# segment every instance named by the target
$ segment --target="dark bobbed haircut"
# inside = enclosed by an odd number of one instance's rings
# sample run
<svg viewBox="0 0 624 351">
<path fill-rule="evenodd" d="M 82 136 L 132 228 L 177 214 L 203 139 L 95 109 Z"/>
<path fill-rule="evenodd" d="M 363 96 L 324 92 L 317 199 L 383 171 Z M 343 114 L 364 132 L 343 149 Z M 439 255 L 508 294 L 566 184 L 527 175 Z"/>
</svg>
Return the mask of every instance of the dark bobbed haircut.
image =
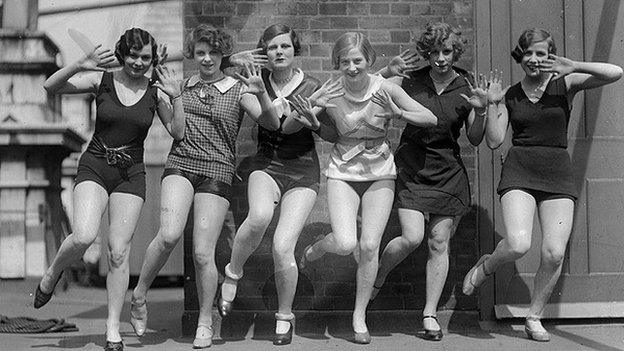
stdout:
<svg viewBox="0 0 624 351">
<path fill-rule="evenodd" d="M 368 63 L 369 67 L 373 65 L 376 59 L 376 53 L 369 41 L 364 34 L 357 32 L 347 32 L 340 36 L 336 41 L 333 48 L 331 56 L 334 69 L 339 69 L 340 65 L 340 58 L 351 50 L 351 49 L 358 48 Z"/>
<path fill-rule="evenodd" d="M 262 48 L 264 54 L 266 54 L 268 44 L 271 40 L 277 36 L 284 34 L 289 34 L 292 42 L 295 56 L 299 55 L 301 51 L 301 46 L 299 38 L 296 32 L 286 24 L 273 24 L 265 29 L 265 30 L 257 45 L 257 48 Z"/>
<path fill-rule="evenodd" d="M 544 41 L 548 43 L 548 54 L 556 54 L 556 46 L 553 38 L 551 34 L 547 31 L 543 29 L 539 28 L 531 28 L 523 31 L 518 40 L 518 43 L 514 49 L 511 53 L 511 55 L 517 63 L 521 63 L 524 53 L 528 48 L 530 46 L 535 43 Z"/>
<path fill-rule="evenodd" d="M 428 54 L 434 49 L 443 46 L 449 40 L 453 50 L 453 60 L 457 62 L 465 50 L 465 41 L 462 39 L 461 32 L 456 28 L 447 23 L 441 22 L 436 22 L 434 23 L 427 23 L 422 34 L 416 43 L 416 50 L 422 57 L 428 60 L 430 55 Z"/>
<path fill-rule="evenodd" d="M 211 46 L 214 49 L 219 51 L 222 55 L 226 56 L 231 54 L 233 49 L 233 41 L 232 36 L 223 30 L 207 24 L 200 24 L 190 31 L 186 36 L 184 46 L 183 53 L 186 58 L 191 59 L 194 57 L 194 51 L 196 43 L 200 42 L 204 42 Z"/>
<path fill-rule="evenodd" d="M 129 55 L 132 48 L 138 51 L 142 50 L 145 45 L 151 45 L 152 65 L 154 66 L 158 65 L 157 43 L 150 33 L 140 28 L 132 28 L 125 31 L 116 44 L 115 49 L 115 56 L 120 64 L 123 66 L 125 56 Z"/>
</svg>

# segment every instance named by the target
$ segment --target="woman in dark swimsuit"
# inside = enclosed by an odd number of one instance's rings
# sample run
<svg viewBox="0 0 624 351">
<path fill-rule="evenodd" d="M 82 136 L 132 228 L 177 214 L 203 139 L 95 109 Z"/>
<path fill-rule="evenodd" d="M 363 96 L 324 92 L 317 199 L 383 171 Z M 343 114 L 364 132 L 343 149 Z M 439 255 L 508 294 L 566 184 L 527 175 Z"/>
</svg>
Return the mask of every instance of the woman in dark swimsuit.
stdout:
<svg viewBox="0 0 624 351">
<path fill-rule="evenodd" d="M 305 97 L 313 96 L 317 104 L 342 94 L 328 94 L 326 85 L 319 91 L 319 81 L 295 67 L 295 58 L 300 52 L 300 43 L 296 32 L 286 25 L 276 23 L 265 30 L 258 44 L 268 58 L 267 70 L 261 72 L 269 94 L 281 117 L 280 129 L 273 131 L 258 126 L 258 150 L 251 163 L 251 173 L 248 180 L 249 213 L 235 235 L 230 261 L 225 268 L 225 277 L 218 306 L 220 314 L 225 317 L 230 311 L 236 294 L 237 282 L 243 275 L 243 266 L 260 242 L 273 217 L 276 206 L 281 203 L 280 215 L 273 238 L 273 250 L 278 301 L 274 345 L 283 345 L 291 343 L 293 330 L 291 322 L 294 318 L 292 308 L 298 277 L 298 271 L 294 255 L 294 249 L 302 229 L 315 202 L 319 186 L 319 163 L 311 130 L 288 118 L 291 112 L 290 102 L 298 95 Z M 322 93 L 325 99 L 319 99 Z"/>
<path fill-rule="evenodd" d="M 128 285 L 129 259 L 130 244 L 145 197 L 145 167 L 143 161 L 143 145 L 156 111 L 169 132 L 175 137 L 182 131 L 174 118 L 169 98 L 160 93 L 157 88 L 171 91 L 159 82 L 151 84 L 145 75 L 151 66 L 156 67 L 159 61 L 156 42 L 149 33 L 141 29 L 134 28 L 125 32 L 117 43 L 114 53 L 99 46 L 76 62 L 59 70 L 45 82 L 44 89 L 53 94 L 96 93 L 97 114 L 94 136 L 79 161 L 73 197 L 74 208 L 73 219 L 73 233 L 64 240 L 56 256 L 39 284 L 35 298 L 35 308 L 40 308 L 48 302 L 64 268 L 83 254 L 97 236 L 102 216 L 107 207 L 109 211 L 109 269 L 107 277 L 108 315 L 106 326 L 106 350 L 122 350 L 123 346 L 119 331 L 120 315 Z M 116 57 L 122 67 L 120 71 L 108 72 L 104 67 L 114 61 Z M 171 75 L 168 70 L 158 67 L 161 77 Z M 77 76 L 77 72 L 96 72 Z"/>
<path fill-rule="evenodd" d="M 534 288 L 525 324 L 525 330 L 529 338 L 539 341 L 550 341 L 550 335 L 542 325 L 540 319 L 546 304 L 559 277 L 573 222 L 574 206 L 578 193 L 574 180 L 573 167 L 567 149 L 567 130 L 573 98 L 577 92 L 602 86 L 618 80 L 622 75 L 622 68 L 606 63 L 574 61 L 557 55 L 552 35 L 541 29 L 528 29 L 523 32 L 512 55 L 526 73 L 523 80 L 505 91 L 501 89 L 500 80 L 496 79 L 490 84 L 486 141 L 491 148 L 497 148 L 503 143 L 509 123 L 513 129 L 512 144 L 505 159 L 497 192 L 500 196 L 506 233 L 493 253 L 482 256 L 464 278 L 463 291 L 469 295 L 502 264 L 521 258 L 530 249 L 534 214 L 537 207 L 542 233 L 541 262 L 534 280 Z"/>
<path fill-rule="evenodd" d="M 426 269 L 426 301 L 423 311 L 424 338 L 436 341 L 441 340 L 443 335 L 436 317 L 437 307 L 449 270 L 449 242 L 461 218 L 469 209 L 471 196 L 467 172 L 460 155 L 460 147 L 457 141 L 464 125 L 469 142 L 476 146 L 483 140 L 488 95 L 482 78 L 481 87 L 473 88 L 470 82 L 471 78 L 466 71 L 455 66 L 465 48 L 460 32 L 446 23 L 427 24 L 416 45 L 419 54 L 428 61 L 428 65 L 404 77 L 401 86 L 411 97 L 433 112 L 438 119 L 438 125 L 425 128 L 409 124 L 404 129 L 399 146 L 394 155 L 398 173 L 396 197 L 402 235 L 390 241 L 383 252 L 373 291 L 373 299 L 380 290 L 388 274 L 421 243 L 426 233 L 429 254 Z"/>
</svg>

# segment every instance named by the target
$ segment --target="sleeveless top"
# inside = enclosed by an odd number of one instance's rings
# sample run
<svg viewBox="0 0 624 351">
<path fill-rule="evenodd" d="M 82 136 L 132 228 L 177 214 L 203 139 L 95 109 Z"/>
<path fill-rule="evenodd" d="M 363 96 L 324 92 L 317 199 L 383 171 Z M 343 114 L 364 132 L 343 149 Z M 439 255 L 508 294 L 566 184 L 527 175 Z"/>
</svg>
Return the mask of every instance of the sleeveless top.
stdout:
<svg viewBox="0 0 624 351">
<path fill-rule="evenodd" d="M 467 172 L 460 155 L 460 147 L 457 141 L 473 107 L 459 94 L 472 95 L 466 79 L 470 79 L 466 71 L 453 66 L 458 75 L 438 96 L 433 82 L 429 74 L 431 67 L 427 66 L 410 74 L 410 78 L 402 80 L 402 87 L 409 96 L 431 111 L 437 118 L 437 126 L 421 127 L 408 123 L 403 131 L 399 145 L 395 153 L 399 185 L 409 189 L 410 195 L 418 210 L 431 213 L 456 215 L 464 213 L 470 205 L 470 190 Z"/>
<path fill-rule="evenodd" d="M 128 145 L 132 147 L 128 152 L 136 164 L 143 162 L 144 144 L 149 129 L 152 123 L 158 102 L 157 88 L 153 86 L 148 86 L 146 91 L 139 101 L 130 106 L 123 105 L 119 99 L 114 85 L 112 72 L 104 72 L 96 97 L 96 121 L 93 137 L 86 150 L 94 149 L 94 139 L 99 139 L 108 147 L 113 148 Z"/>
<path fill-rule="evenodd" d="M 575 198 L 579 196 L 574 177 L 574 171 L 567 149 L 567 129 L 570 117 L 571 108 L 568 103 L 567 92 L 564 79 L 552 80 L 551 78 L 541 98 L 535 104 L 528 99 L 519 82 L 506 92 L 505 101 L 508 110 L 509 120 L 513 130 L 512 145 L 506 156 L 497 193 L 502 194 L 506 189 L 519 188 L 531 189 L 552 193 L 569 195 Z"/>
<path fill-rule="evenodd" d="M 364 96 L 360 98 L 354 97 L 345 90 L 344 96 L 336 98 L 330 101 L 338 107 L 326 108 L 326 112 L 333 121 L 338 134 L 338 138 L 331 152 L 329 164 L 326 173 L 327 177 L 349 181 L 370 181 L 384 179 L 396 179 L 396 171 L 394 160 L 387 137 L 390 120 L 373 116 L 384 112 L 383 108 L 372 102 L 371 98 L 374 93 L 380 90 L 385 79 L 376 75 L 370 75 L 370 83 Z"/>
<path fill-rule="evenodd" d="M 240 106 L 240 102 L 243 91 L 243 85 L 240 81 L 228 76 L 214 83 L 204 83 L 198 75 L 194 75 L 184 82 L 182 95 L 185 117 L 185 130 L 183 140 L 174 140 L 164 168 L 176 168 L 196 174 L 208 177 L 231 184 L 236 164 L 236 140 L 244 115 L 244 111 Z"/>
</svg>

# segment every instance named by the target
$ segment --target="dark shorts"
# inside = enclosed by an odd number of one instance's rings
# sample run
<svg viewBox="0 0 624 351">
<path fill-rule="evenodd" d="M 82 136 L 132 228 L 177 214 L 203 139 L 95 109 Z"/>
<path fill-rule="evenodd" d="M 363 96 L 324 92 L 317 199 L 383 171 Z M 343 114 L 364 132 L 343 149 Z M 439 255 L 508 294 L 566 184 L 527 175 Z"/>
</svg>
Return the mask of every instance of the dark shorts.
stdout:
<svg viewBox="0 0 624 351">
<path fill-rule="evenodd" d="M 98 158 L 89 151 L 85 151 L 80 158 L 75 179 L 75 185 L 85 181 L 93 181 L 100 185 L 106 190 L 109 195 L 114 192 L 132 194 L 140 197 L 145 201 L 146 185 L 146 175 L 144 163 L 138 163 L 124 169 L 108 165 L 106 158 Z"/>
<path fill-rule="evenodd" d="M 319 184 L 318 175 L 316 177 L 309 175 L 305 175 L 301 177 L 294 177 L 288 174 L 282 173 L 269 168 L 261 170 L 257 170 L 268 174 L 275 181 L 279 189 L 282 196 L 288 191 L 298 187 L 309 188 L 318 193 L 319 188 Z"/>
<path fill-rule="evenodd" d="M 193 186 L 195 193 L 210 193 L 222 197 L 227 200 L 230 201 L 232 191 L 231 189 L 231 185 L 224 182 L 206 176 L 200 175 L 176 168 L 166 168 L 163 173 L 161 180 L 170 175 L 177 175 L 186 178 Z"/>
<path fill-rule="evenodd" d="M 365 192 L 369 189 L 371 185 L 375 183 L 377 181 L 345 181 L 358 195 L 361 198 Z"/>
<path fill-rule="evenodd" d="M 577 200 L 574 196 L 567 194 L 548 192 L 539 190 L 524 188 L 508 188 L 500 191 L 500 197 L 501 197 L 508 192 L 514 190 L 520 190 L 525 192 L 534 197 L 536 204 L 546 200 L 561 199 L 570 199 L 574 202 Z"/>
</svg>

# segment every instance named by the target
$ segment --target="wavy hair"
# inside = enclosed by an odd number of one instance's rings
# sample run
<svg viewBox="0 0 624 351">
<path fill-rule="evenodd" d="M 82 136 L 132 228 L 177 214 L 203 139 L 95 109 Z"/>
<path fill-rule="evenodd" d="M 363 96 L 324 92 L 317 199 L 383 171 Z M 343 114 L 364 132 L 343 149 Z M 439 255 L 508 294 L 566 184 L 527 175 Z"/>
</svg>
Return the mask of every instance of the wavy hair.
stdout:
<svg viewBox="0 0 624 351">
<path fill-rule="evenodd" d="M 129 55 L 131 49 L 139 51 L 146 45 L 151 45 L 152 61 L 152 66 L 157 66 L 159 58 L 157 52 L 157 43 L 150 33 L 140 28 L 132 28 L 125 31 L 121 36 L 115 46 L 115 56 L 120 64 L 123 66 L 125 56 Z"/>
<path fill-rule="evenodd" d="M 257 48 L 262 48 L 264 54 L 266 54 L 268 44 L 271 40 L 277 36 L 284 34 L 289 34 L 291 39 L 294 51 L 294 55 L 297 56 L 301 53 L 301 46 L 299 38 L 296 32 L 292 28 L 285 24 L 275 24 L 266 28 L 264 32 L 257 45 Z"/>
<path fill-rule="evenodd" d="M 547 31 L 543 29 L 539 28 L 531 28 L 523 31 L 518 40 L 518 43 L 514 49 L 511 53 L 511 55 L 517 63 L 521 63 L 525 50 L 530 46 L 535 43 L 544 41 L 548 43 L 548 54 L 556 54 L 556 46 L 553 38 L 551 34 Z"/>
<path fill-rule="evenodd" d="M 447 23 L 439 22 L 434 23 L 427 23 L 425 26 L 424 31 L 416 43 L 416 50 L 422 57 L 428 60 L 430 52 L 436 48 L 443 47 L 448 40 L 453 48 L 453 60 L 457 61 L 461 56 L 465 50 L 465 40 L 462 39 L 461 32 Z"/>
<path fill-rule="evenodd" d="M 336 41 L 333 48 L 331 56 L 334 69 L 339 69 L 340 63 L 340 57 L 344 55 L 352 49 L 357 48 L 362 54 L 368 63 L 369 67 L 373 65 L 376 59 L 376 53 L 369 41 L 362 33 L 356 32 L 347 32 L 339 37 Z"/>
<path fill-rule="evenodd" d="M 196 43 L 200 42 L 204 42 L 211 46 L 214 49 L 219 51 L 222 55 L 226 56 L 231 54 L 233 49 L 233 41 L 232 36 L 223 30 L 207 24 L 200 24 L 189 32 L 186 36 L 183 51 L 185 57 L 191 60 L 194 56 L 194 51 Z"/>
</svg>

